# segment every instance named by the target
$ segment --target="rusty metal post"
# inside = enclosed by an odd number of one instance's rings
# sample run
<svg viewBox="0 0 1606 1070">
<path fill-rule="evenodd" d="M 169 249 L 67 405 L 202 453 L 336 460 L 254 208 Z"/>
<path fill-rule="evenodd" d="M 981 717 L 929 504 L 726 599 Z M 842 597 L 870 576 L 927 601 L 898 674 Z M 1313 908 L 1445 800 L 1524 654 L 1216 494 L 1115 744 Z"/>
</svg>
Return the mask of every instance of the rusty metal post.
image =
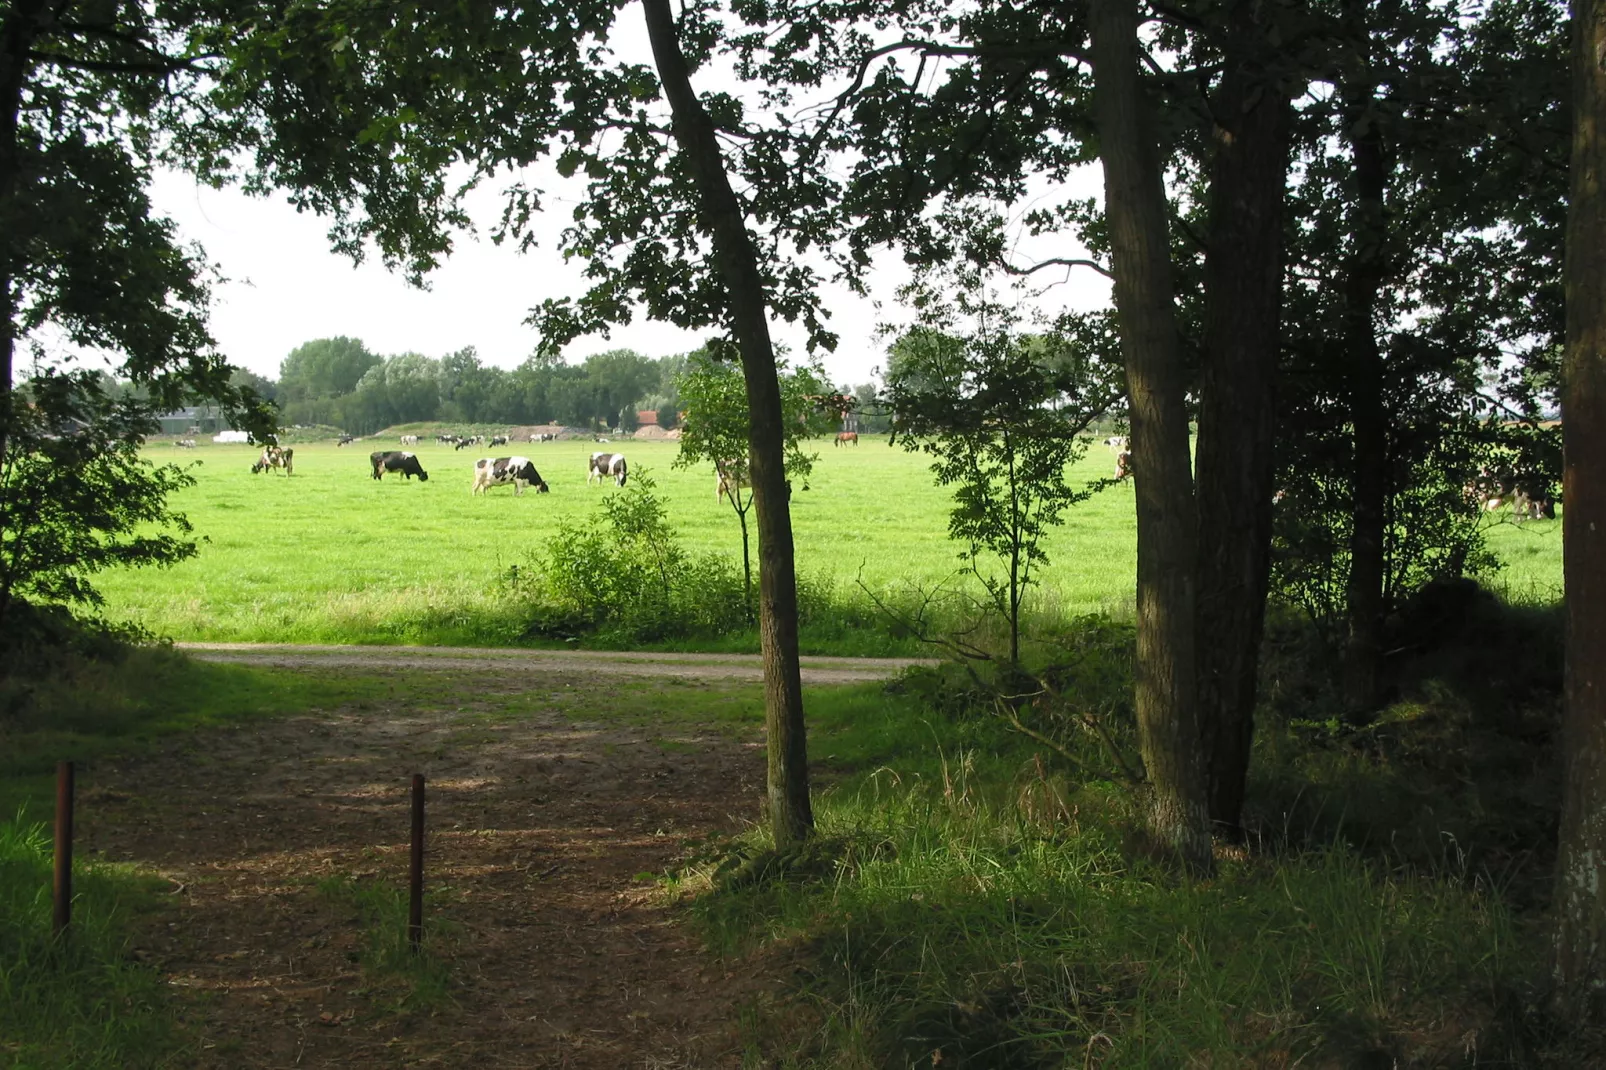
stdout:
<svg viewBox="0 0 1606 1070">
<path fill-rule="evenodd" d="M 421 774 L 414 774 L 412 778 L 411 807 L 411 848 L 409 878 L 409 905 L 408 938 L 411 949 L 415 954 L 420 949 L 422 935 L 425 777 Z"/>
<path fill-rule="evenodd" d="M 72 890 L 72 858 L 74 783 L 74 764 L 69 761 L 60 761 L 57 766 L 56 803 L 54 833 L 53 916 L 53 934 L 59 938 L 64 934 L 70 922 Z"/>
</svg>

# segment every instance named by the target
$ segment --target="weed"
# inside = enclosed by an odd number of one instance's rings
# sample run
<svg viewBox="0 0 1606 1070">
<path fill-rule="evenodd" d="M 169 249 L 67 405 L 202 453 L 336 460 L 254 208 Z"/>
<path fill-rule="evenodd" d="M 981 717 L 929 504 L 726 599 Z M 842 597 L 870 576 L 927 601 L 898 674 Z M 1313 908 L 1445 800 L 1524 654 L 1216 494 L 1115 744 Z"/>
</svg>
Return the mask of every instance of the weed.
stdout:
<svg viewBox="0 0 1606 1070">
<path fill-rule="evenodd" d="M 164 1065 L 180 1048 L 181 1040 L 166 1002 L 161 977 L 129 958 L 125 932 L 129 915 L 153 907 L 153 883 L 124 868 L 101 865 L 75 865 L 73 922 L 64 940 L 54 938 L 51 931 L 51 847 L 43 826 L 20 821 L 0 824 L 0 1062 L 16 1068 L 114 1068 Z"/>
<path fill-rule="evenodd" d="M 396 1011 L 422 1011 L 448 1000 L 450 980 L 448 965 L 439 951 L 449 938 L 451 922 L 436 916 L 442 900 L 450 897 L 439 889 L 426 890 L 424 936 L 417 950 L 413 949 L 408 938 L 408 895 L 401 886 L 379 881 L 368 881 L 340 875 L 319 880 L 315 889 L 321 897 L 355 914 L 355 921 L 362 929 L 362 949 L 357 958 L 369 983 L 376 988 L 392 993 Z"/>
</svg>

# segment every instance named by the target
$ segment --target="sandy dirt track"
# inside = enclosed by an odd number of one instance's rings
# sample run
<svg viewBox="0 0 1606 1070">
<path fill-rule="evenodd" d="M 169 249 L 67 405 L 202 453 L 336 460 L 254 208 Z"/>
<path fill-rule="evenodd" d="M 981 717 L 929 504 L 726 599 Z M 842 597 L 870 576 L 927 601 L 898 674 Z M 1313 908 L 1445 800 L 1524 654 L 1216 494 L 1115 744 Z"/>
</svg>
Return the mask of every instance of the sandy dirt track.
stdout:
<svg viewBox="0 0 1606 1070">
<path fill-rule="evenodd" d="M 731 960 L 709 953 L 678 908 L 646 874 L 669 873 L 704 845 L 762 819 L 765 763 L 762 729 L 753 724 L 703 724 L 680 713 L 675 693 L 758 697 L 756 658 L 714 656 L 248 645 L 185 647 L 191 656 L 335 676 L 359 670 L 372 692 L 346 705 L 175 737 L 140 755 L 98 763 L 81 775 L 80 842 L 97 858 L 131 862 L 168 880 L 170 908 L 145 917 L 131 950 L 172 985 L 191 1046 L 177 1065 L 215 1070 L 307 1067 L 650 1068 L 735 1068 L 744 1064 L 743 1016 L 780 999 L 793 966 L 771 955 Z M 405 876 L 408 776 L 418 770 L 428 776 L 430 927 L 433 951 L 448 977 L 445 997 L 421 1008 L 404 1005 L 405 984 L 368 969 L 364 921 L 328 885 L 401 887 Z M 812 658 L 804 676 L 818 685 L 889 677 L 908 662 Z M 673 677 L 647 701 L 647 716 L 615 717 L 618 694 L 640 695 L 646 676 Z"/>
<path fill-rule="evenodd" d="M 343 668 L 460 671 L 512 669 L 587 674 L 761 681 L 762 669 L 758 655 L 508 649 L 455 647 L 310 645 L 235 643 L 180 643 L 176 645 L 197 660 L 294 668 Z M 937 665 L 934 659 L 815 657 L 802 657 L 802 679 L 805 684 L 843 684 L 884 680 L 913 665 Z"/>
</svg>

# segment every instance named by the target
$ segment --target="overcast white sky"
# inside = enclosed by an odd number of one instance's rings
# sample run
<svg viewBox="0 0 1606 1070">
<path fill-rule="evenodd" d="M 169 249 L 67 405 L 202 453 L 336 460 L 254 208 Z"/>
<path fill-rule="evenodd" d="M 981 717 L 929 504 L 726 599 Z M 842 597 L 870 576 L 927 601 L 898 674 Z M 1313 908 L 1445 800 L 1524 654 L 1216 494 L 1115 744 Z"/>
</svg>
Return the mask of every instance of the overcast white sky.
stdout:
<svg viewBox="0 0 1606 1070">
<path fill-rule="evenodd" d="M 340 334 L 358 338 L 377 354 L 417 351 L 435 357 L 471 344 L 487 364 L 514 367 L 534 349 L 535 332 L 522 321 L 546 297 L 583 292 L 579 266 L 564 263 L 553 241 L 567 214 L 560 203 L 548 202 L 549 239 L 527 255 L 469 236 L 461 240 L 447 262 L 430 277 L 430 290 L 415 289 L 374 261 L 358 265 L 329 251 L 324 219 L 295 211 L 282 197 L 263 199 L 199 186 L 187 176 L 165 173 L 158 176 L 151 194 L 158 211 L 174 219 L 184 239 L 199 242 L 230 281 L 216 288 L 212 326 L 223 351 L 237 365 L 275 378 L 282 358 L 302 342 Z M 874 335 L 877 322 L 898 318 L 893 290 L 907 277 L 900 263 L 889 255 L 878 273 L 873 301 L 834 289 L 826 301 L 842 343 L 824 362 L 834 380 L 864 382 L 885 356 Z M 703 338 L 664 323 L 640 320 L 603 337 L 577 340 L 565 354 L 572 364 L 606 348 L 628 347 L 653 357 L 694 349 Z M 1090 308 L 1108 303 L 1108 287 L 1102 278 L 1082 269 L 1048 293 L 1048 304 Z M 778 323 L 776 337 L 801 353 L 803 331 Z M 477 201 L 481 224 L 493 221 L 496 199 L 488 193 Z M 889 306 L 878 312 L 876 299 Z"/>
</svg>

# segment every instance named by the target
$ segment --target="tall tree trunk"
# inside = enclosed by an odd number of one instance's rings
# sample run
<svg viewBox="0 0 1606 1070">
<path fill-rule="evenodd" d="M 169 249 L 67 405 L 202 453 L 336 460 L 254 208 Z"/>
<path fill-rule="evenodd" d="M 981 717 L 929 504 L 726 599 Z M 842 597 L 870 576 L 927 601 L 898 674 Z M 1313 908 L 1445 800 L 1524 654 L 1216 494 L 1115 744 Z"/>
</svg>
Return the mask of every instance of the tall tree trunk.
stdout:
<svg viewBox="0 0 1606 1070">
<path fill-rule="evenodd" d="M 20 253 L 13 240 L 19 209 L 18 200 L 22 182 L 19 131 L 22 91 L 34 63 L 28 56 L 50 16 L 47 0 L 16 0 L 0 22 L 0 465 L 4 462 L 10 431 L 10 411 L 17 334 L 16 258 Z"/>
<path fill-rule="evenodd" d="M 701 224 L 710 236 L 728 298 L 730 322 L 742 363 L 750 413 L 750 475 L 757 516 L 760 568 L 759 628 L 764 669 L 768 755 L 768 801 L 773 838 L 778 846 L 800 842 L 812 831 L 798 645 L 797 603 L 792 534 L 784 466 L 783 411 L 775 359 L 767 321 L 768 306 L 756 252 L 726 172 L 713 121 L 694 92 L 668 0 L 642 0 L 648 31 L 663 90 L 672 110 L 674 137 L 690 163 L 699 195 Z"/>
<path fill-rule="evenodd" d="M 1205 263 L 1207 307 L 1196 456 L 1199 520 L 1199 573 L 1197 646 L 1200 718 L 1210 817 L 1217 830 L 1240 836 L 1242 807 L 1250 757 L 1259 655 L 1269 581 L 1273 468 L 1274 386 L 1279 351 L 1283 272 L 1282 224 L 1290 146 L 1291 106 L 1285 91 L 1266 67 L 1272 48 L 1254 14 L 1259 5 L 1239 0 L 1229 13 L 1225 71 L 1213 106 L 1216 144 L 1210 179 L 1210 231 Z"/>
<path fill-rule="evenodd" d="M 1179 337 L 1175 314 L 1162 175 L 1150 115 L 1138 72 L 1137 9 L 1135 0 L 1092 0 L 1089 25 L 1095 73 L 1095 106 L 1104 172 L 1106 211 L 1111 236 L 1115 303 L 1120 326 L 1129 397 L 1131 438 L 1137 506 L 1137 614 L 1136 708 L 1142 753 L 1149 781 L 1149 822 L 1152 833 L 1198 871 L 1211 869 L 1211 844 L 1196 713 L 1195 588 L 1197 529 Z"/>
<path fill-rule="evenodd" d="M 1351 215 L 1352 250 L 1345 276 L 1345 360 L 1354 448 L 1352 480 L 1353 514 L 1346 599 L 1347 628 L 1343 670 L 1343 694 L 1351 713 L 1364 717 L 1374 711 L 1380 699 L 1385 576 L 1385 526 L 1388 497 L 1388 416 L 1383 398 L 1384 368 L 1375 323 L 1377 300 L 1386 275 L 1387 222 L 1384 202 L 1388 167 L 1382 134 L 1377 124 L 1375 87 L 1370 82 L 1346 88 L 1345 118 L 1351 139 L 1356 198 Z M 1349 20 L 1359 48 L 1366 44 L 1368 0 L 1352 0 Z"/>
<path fill-rule="evenodd" d="M 1598 1022 L 1606 1011 L 1606 567 L 1606 322 L 1606 0 L 1573 0 L 1573 134 L 1565 266 L 1566 334 L 1563 405 L 1564 466 L 1563 487 L 1564 580 L 1567 621 L 1563 732 L 1566 769 L 1555 904 L 1557 925 L 1555 977 L 1564 1009 Z"/>
</svg>

